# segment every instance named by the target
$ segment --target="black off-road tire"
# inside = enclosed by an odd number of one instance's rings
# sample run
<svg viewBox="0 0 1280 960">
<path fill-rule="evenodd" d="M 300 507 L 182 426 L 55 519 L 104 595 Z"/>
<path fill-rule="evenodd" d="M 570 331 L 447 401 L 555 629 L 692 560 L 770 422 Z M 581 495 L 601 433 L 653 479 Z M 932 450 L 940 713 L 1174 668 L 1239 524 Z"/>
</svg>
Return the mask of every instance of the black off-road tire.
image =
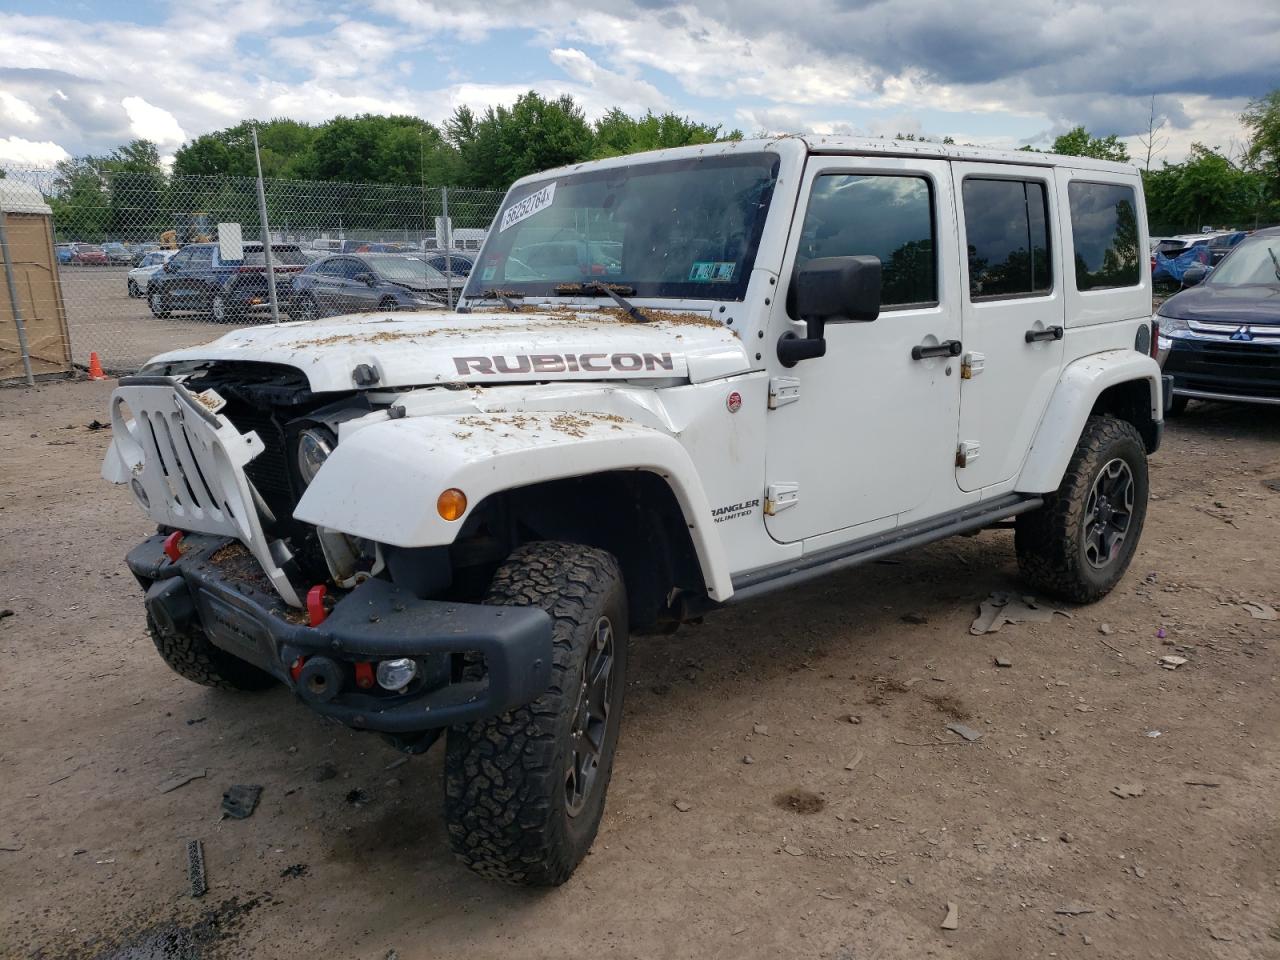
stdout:
<svg viewBox="0 0 1280 960">
<path fill-rule="evenodd" d="M 534 542 L 516 549 L 494 576 L 486 603 L 540 606 L 553 620 L 553 668 L 550 689 L 530 704 L 492 719 L 449 730 L 445 764 L 445 812 L 452 849 L 461 860 L 484 878 L 533 886 L 556 886 L 567 880 L 592 845 L 601 819 L 616 746 L 625 689 L 628 629 L 625 587 L 616 559 L 605 551 L 570 543 Z M 598 761 L 590 788 L 572 816 L 568 773 L 574 757 L 574 732 L 589 653 L 597 647 L 597 631 L 603 622 L 612 628 L 612 683 Z"/>
<path fill-rule="evenodd" d="M 1142 438 L 1132 424 L 1107 416 L 1089 417 L 1058 490 L 1046 496 L 1042 507 L 1016 517 L 1015 545 L 1020 572 L 1031 585 L 1052 596 L 1078 603 L 1092 603 L 1110 592 L 1126 571 L 1139 542 L 1145 518 L 1149 487 L 1146 453 Z M 1130 470 L 1133 487 L 1133 503 L 1123 540 L 1101 568 L 1090 563 L 1086 555 L 1086 505 L 1102 470 L 1118 458 Z"/>
<path fill-rule="evenodd" d="M 200 630 L 194 629 L 175 636 L 163 635 L 148 615 L 147 630 L 160 656 L 173 671 L 188 680 L 205 686 L 229 690 L 254 691 L 266 689 L 275 685 L 276 679 L 260 669 L 214 646 Z"/>
</svg>

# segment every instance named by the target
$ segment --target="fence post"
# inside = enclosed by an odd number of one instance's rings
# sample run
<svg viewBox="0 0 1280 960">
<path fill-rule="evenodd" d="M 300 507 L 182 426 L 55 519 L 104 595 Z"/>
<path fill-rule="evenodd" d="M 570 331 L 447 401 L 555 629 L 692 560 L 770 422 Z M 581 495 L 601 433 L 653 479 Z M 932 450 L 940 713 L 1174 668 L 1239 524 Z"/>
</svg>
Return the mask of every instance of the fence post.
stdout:
<svg viewBox="0 0 1280 960">
<path fill-rule="evenodd" d="M 451 256 L 452 242 L 452 234 L 448 206 L 448 187 L 441 187 L 442 205 L 442 216 L 444 231 L 447 292 L 447 303 L 450 310 L 454 308 L 453 295 L 452 260 Z"/>
<path fill-rule="evenodd" d="M 256 124 L 252 129 L 257 175 L 256 182 L 264 255 L 264 261 L 267 277 L 272 322 L 277 325 L 280 321 L 270 234 L 258 143 Z"/>
<path fill-rule="evenodd" d="M 13 273 L 10 249 L 7 236 L 5 211 L 0 210 L 0 249 L 3 253 L 4 266 L 8 290 L 24 368 L 27 386 L 35 386 L 24 321 L 21 314 L 18 290 Z"/>
</svg>

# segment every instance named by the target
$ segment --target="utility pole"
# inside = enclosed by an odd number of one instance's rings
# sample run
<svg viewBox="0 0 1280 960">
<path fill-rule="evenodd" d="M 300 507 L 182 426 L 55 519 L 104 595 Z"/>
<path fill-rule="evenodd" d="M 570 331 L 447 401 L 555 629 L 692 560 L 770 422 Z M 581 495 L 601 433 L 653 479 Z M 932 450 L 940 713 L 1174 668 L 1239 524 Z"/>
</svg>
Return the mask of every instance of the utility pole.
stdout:
<svg viewBox="0 0 1280 960">
<path fill-rule="evenodd" d="M 262 239 L 272 321 L 276 325 L 280 320 L 269 227 L 256 124 L 252 129 L 257 174 L 256 185 L 261 227 Z"/>
</svg>

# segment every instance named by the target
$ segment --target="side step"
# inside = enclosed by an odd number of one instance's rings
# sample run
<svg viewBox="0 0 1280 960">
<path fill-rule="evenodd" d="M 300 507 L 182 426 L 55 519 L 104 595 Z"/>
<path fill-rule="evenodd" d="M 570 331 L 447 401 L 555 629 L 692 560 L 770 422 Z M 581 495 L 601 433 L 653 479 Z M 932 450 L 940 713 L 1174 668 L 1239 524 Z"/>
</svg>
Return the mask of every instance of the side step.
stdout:
<svg viewBox="0 0 1280 960">
<path fill-rule="evenodd" d="M 734 591 L 727 604 L 753 599 L 775 590 L 791 587 L 825 575 L 955 535 L 973 531 L 1039 507 L 1043 501 L 1041 497 L 1013 493 L 957 511 L 816 552 L 784 563 L 740 574 L 732 579 Z"/>
</svg>

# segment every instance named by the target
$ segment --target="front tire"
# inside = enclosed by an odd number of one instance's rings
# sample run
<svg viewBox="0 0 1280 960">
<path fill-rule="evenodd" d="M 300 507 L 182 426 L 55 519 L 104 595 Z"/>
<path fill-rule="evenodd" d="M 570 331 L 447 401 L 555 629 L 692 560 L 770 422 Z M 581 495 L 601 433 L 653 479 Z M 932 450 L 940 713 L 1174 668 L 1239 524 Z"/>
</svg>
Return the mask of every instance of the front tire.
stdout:
<svg viewBox="0 0 1280 960">
<path fill-rule="evenodd" d="M 1096 601 L 1111 591 L 1127 569 L 1135 551 L 1144 523 L 1149 489 L 1146 450 L 1134 425 L 1108 416 L 1089 417 L 1058 490 L 1046 496 L 1042 507 L 1016 517 L 1015 544 L 1021 576 L 1046 594 L 1083 604 Z"/>
<path fill-rule="evenodd" d="M 131 279 L 127 281 L 127 292 L 129 297 L 135 299 L 141 297 L 141 292 L 136 282 Z"/>
<path fill-rule="evenodd" d="M 625 689 L 628 637 L 626 592 L 616 559 L 605 551 L 570 543 L 536 542 L 519 547 L 496 572 L 486 603 L 543 607 L 553 621 L 553 668 L 550 688 L 535 701 L 500 716 L 449 730 L 445 764 L 445 813 L 453 852 L 470 868 L 487 879 L 536 886 L 556 886 L 567 880 L 592 845 L 601 819 L 617 741 Z"/>
<path fill-rule="evenodd" d="M 170 315 L 170 311 L 163 291 L 157 290 L 149 291 L 148 298 L 148 303 L 152 313 L 158 319 L 167 319 Z"/>
<path fill-rule="evenodd" d="M 199 628 L 192 628 L 177 635 L 161 634 L 153 620 L 147 616 L 147 631 L 161 657 L 174 672 L 191 682 L 210 687 L 232 690 L 251 691 L 263 690 L 275 685 L 276 681 L 271 675 L 213 645 Z"/>
</svg>

